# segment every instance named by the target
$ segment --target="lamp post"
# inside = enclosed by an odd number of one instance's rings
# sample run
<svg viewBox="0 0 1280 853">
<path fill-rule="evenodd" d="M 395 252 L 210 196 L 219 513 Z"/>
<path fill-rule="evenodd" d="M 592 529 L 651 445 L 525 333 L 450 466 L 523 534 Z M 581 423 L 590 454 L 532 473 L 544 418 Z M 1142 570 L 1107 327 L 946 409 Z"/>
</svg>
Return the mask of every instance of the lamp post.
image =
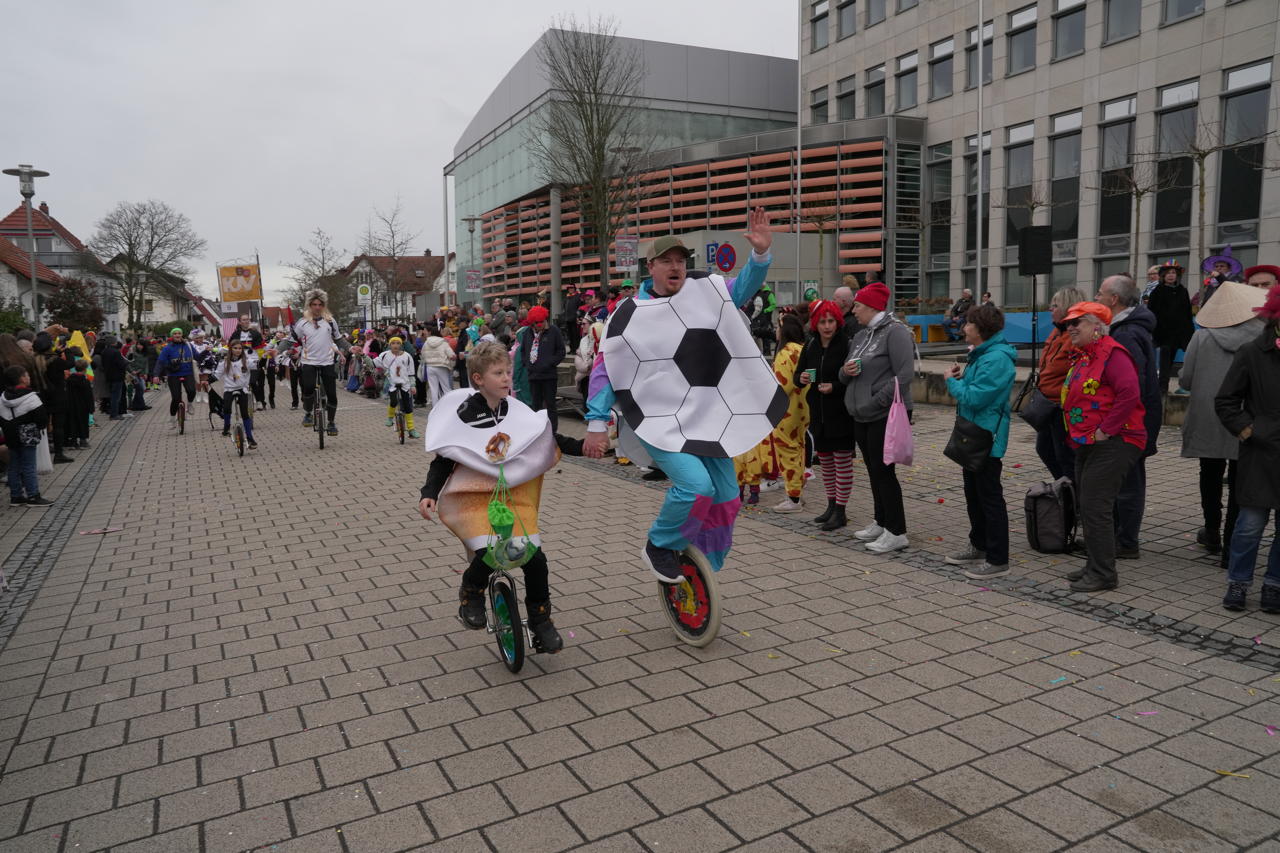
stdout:
<svg viewBox="0 0 1280 853">
<path fill-rule="evenodd" d="M 465 273 L 469 273 L 471 268 L 475 266 L 474 242 L 475 224 L 482 221 L 482 217 L 472 215 L 472 216 L 463 217 L 462 221 L 467 224 L 469 235 L 469 266 Z M 482 288 L 480 300 L 483 305 L 484 294 Z M 470 288 L 469 274 L 467 285 L 469 292 Z"/>
<path fill-rule="evenodd" d="M 38 298 L 37 294 L 36 249 L 33 227 L 32 207 L 31 202 L 34 195 L 34 179 L 38 177 L 49 177 L 49 172 L 35 169 L 30 164 L 21 164 L 15 168 L 4 169 L 2 173 L 19 177 L 20 183 L 20 193 L 24 199 L 26 214 L 26 222 L 29 241 L 29 264 L 31 284 L 30 309 L 29 319 L 33 324 L 38 323 Z"/>
</svg>

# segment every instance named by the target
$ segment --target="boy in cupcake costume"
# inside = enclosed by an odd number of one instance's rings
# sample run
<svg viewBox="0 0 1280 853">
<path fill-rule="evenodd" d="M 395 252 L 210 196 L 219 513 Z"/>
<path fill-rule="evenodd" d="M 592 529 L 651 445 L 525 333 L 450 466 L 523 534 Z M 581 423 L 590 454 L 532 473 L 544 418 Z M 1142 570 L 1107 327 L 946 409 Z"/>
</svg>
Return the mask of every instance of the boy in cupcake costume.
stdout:
<svg viewBox="0 0 1280 853">
<path fill-rule="evenodd" d="M 543 475 L 559 461 L 561 453 L 582 456 L 582 442 L 554 433 L 545 411 L 536 412 L 510 395 L 512 384 L 511 360 L 503 345 L 483 341 L 468 353 L 467 368 L 472 387 L 448 392 L 433 408 L 425 430 L 426 451 L 436 453 L 421 491 L 420 514 L 429 521 L 438 513 L 441 522 L 460 539 L 471 561 L 461 580 L 459 616 L 469 629 L 485 628 L 484 592 L 494 559 L 509 562 L 523 560 L 528 624 L 537 651 L 555 653 L 564 644 L 552 621 L 547 559 L 541 548 L 538 513 Z M 511 517 L 510 539 L 498 536 L 490 517 L 490 500 L 503 490 Z M 503 553 L 490 554 L 496 545 Z"/>
</svg>

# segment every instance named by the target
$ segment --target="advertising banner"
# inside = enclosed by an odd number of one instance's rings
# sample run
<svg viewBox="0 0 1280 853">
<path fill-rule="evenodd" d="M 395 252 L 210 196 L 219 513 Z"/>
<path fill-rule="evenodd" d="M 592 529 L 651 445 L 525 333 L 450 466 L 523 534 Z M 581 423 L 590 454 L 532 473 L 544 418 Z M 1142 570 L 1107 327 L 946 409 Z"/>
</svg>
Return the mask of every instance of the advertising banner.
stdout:
<svg viewBox="0 0 1280 853">
<path fill-rule="evenodd" d="M 257 265 L 218 266 L 218 274 L 220 294 L 222 302 L 259 301 L 263 298 L 260 270 Z"/>
</svg>

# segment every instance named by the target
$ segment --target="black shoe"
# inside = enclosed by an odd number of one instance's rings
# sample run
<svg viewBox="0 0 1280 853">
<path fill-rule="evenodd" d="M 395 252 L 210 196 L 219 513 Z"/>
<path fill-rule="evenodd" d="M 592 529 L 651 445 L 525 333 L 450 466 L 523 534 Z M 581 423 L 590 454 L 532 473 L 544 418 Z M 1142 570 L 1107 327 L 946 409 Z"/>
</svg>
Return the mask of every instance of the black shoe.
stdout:
<svg viewBox="0 0 1280 853">
<path fill-rule="evenodd" d="M 1274 614 L 1280 613 L 1280 586 L 1270 585 L 1263 584 L 1261 595 L 1261 609 L 1263 613 Z"/>
<path fill-rule="evenodd" d="M 471 587 L 464 580 L 459 588 L 459 617 L 466 627 L 474 630 L 486 627 L 484 597 L 484 590 L 479 588 Z"/>
<path fill-rule="evenodd" d="M 91 446 L 88 440 L 81 440 L 79 444 L 79 449 L 89 449 Z"/>
<path fill-rule="evenodd" d="M 648 541 L 641 554 L 642 560 L 650 569 L 654 576 L 662 583 L 678 583 L 684 576 L 676 551 L 669 549 L 661 548 Z"/>
<path fill-rule="evenodd" d="M 53 501 L 44 498 L 38 494 L 28 498 L 26 501 L 26 506 L 43 507 L 51 506 Z"/>
<path fill-rule="evenodd" d="M 667 480 L 668 476 L 659 468 L 653 467 L 652 469 L 641 476 L 642 480 L 651 482 Z"/>
<path fill-rule="evenodd" d="M 1090 574 L 1070 583 L 1070 589 L 1074 592 L 1096 592 L 1116 589 L 1117 585 L 1116 581 L 1107 581 L 1096 575 Z"/>
<path fill-rule="evenodd" d="M 818 516 L 812 519 L 813 522 L 820 525 L 825 524 L 831 516 L 836 507 L 836 501 L 828 499 L 826 510 Z"/>
<path fill-rule="evenodd" d="M 1215 529 L 1211 530 L 1206 527 L 1202 527 L 1197 531 L 1196 538 L 1196 542 L 1205 548 L 1209 554 L 1215 555 L 1220 554 L 1222 550 L 1221 535 L 1219 530 Z"/>
<path fill-rule="evenodd" d="M 60 454 L 53 456 L 52 461 L 55 464 L 65 464 L 73 462 L 74 460 L 68 457 L 63 454 Z"/>
<path fill-rule="evenodd" d="M 335 436 L 339 434 L 338 429 L 335 424 L 331 423 L 327 426 L 326 432 L 328 436 Z"/>
<path fill-rule="evenodd" d="M 1237 582 L 1230 582 L 1222 603 L 1224 608 L 1229 611 L 1242 611 L 1246 609 L 1246 599 L 1249 588 L 1248 584 Z M 1264 586 L 1264 595 L 1267 588 Z"/>
<path fill-rule="evenodd" d="M 269 402 L 269 406 L 271 409 L 275 409 L 277 407 L 273 399 Z"/>
<path fill-rule="evenodd" d="M 252 450 L 257 448 L 258 446 L 255 440 L 250 439 L 248 442 L 248 449 Z"/>
<path fill-rule="evenodd" d="M 1083 538 L 1077 535 L 1068 545 L 1068 553 L 1086 553 L 1087 549 Z"/>
<path fill-rule="evenodd" d="M 563 642 L 550 617 L 551 610 L 549 602 L 536 603 L 526 600 L 526 606 L 528 610 L 527 624 L 532 636 L 534 651 L 554 654 L 563 648 Z"/>
<path fill-rule="evenodd" d="M 1126 548 L 1118 546 L 1116 550 L 1116 557 L 1119 559 L 1132 560 L 1141 558 L 1141 552 L 1139 547 Z"/>
<path fill-rule="evenodd" d="M 24 497 L 11 497 L 10 502 L 10 506 L 25 506 L 27 503 L 27 499 Z"/>
<path fill-rule="evenodd" d="M 1085 569 L 1081 568 L 1072 571 L 1066 574 L 1066 580 L 1073 582 L 1078 581 L 1084 577 Z"/>
<path fill-rule="evenodd" d="M 844 506 L 836 505 L 831 515 L 821 527 L 822 531 L 833 531 L 838 529 L 847 525 L 846 510 Z"/>
<path fill-rule="evenodd" d="M 230 429 L 225 427 L 221 434 L 224 438 L 230 436 Z"/>
<path fill-rule="evenodd" d="M 291 410 L 296 410 L 299 408 L 298 404 L 295 404 L 291 405 Z"/>
</svg>

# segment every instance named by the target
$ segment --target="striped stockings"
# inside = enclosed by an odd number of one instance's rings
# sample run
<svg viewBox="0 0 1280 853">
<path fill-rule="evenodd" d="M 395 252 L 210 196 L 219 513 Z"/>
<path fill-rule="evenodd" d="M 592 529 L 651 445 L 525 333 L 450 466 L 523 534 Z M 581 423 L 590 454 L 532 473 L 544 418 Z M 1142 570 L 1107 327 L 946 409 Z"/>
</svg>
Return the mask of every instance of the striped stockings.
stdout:
<svg viewBox="0 0 1280 853">
<path fill-rule="evenodd" d="M 853 451 L 837 451 L 835 452 L 820 452 L 816 454 L 821 466 L 824 486 L 827 499 L 841 506 L 847 505 L 852 486 L 852 469 Z"/>
</svg>

